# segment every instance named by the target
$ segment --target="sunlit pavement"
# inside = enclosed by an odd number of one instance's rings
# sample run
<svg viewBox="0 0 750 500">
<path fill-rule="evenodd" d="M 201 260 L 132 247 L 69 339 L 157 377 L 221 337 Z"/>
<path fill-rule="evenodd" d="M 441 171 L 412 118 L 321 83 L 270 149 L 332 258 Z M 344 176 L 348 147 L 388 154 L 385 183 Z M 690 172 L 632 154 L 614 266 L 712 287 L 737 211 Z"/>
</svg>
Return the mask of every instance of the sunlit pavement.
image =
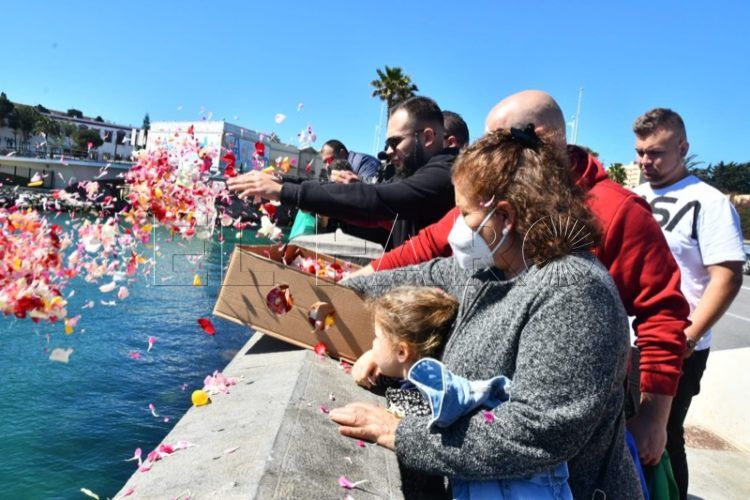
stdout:
<svg viewBox="0 0 750 500">
<path fill-rule="evenodd" d="M 715 499 L 739 499 L 750 498 L 750 387 L 750 293 L 750 276 L 745 276 L 743 287 L 729 311 L 714 329 L 713 345 L 701 386 L 701 393 L 693 400 L 686 423 L 690 480 L 689 494 L 694 498 Z"/>
</svg>

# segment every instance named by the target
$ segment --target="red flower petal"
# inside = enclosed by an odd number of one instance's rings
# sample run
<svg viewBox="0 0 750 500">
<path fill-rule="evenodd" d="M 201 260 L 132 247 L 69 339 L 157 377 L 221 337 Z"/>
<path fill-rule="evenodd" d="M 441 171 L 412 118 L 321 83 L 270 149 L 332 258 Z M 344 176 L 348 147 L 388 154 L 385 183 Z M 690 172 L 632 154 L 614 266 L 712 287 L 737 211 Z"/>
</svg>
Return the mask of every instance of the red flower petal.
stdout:
<svg viewBox="0 0 750 500">
<path fill-rule="evenodd" d="M 318 343 L 314 345 L 313 349 L 316 354 L 320 356 L 325 356 L 327 353 L 327 346 L 322 342 L 318 342 Z"/>
<path fill-rule="evenodd" d="M 216 331 L 214 326 L 211 321 L 207 318 L 197 318 L 197 322 L 207 335 L 215 335 Z"/>
<path fill-rule="evenodd" d="M 267 307 L 275 314 L 280 316 L 285 314 L 292 309 L 294 302 L 290 291 L 288 285 L 283 284 L 275 287 L 270 290 L 267 295 L 266 298 Z"/>
</svg>

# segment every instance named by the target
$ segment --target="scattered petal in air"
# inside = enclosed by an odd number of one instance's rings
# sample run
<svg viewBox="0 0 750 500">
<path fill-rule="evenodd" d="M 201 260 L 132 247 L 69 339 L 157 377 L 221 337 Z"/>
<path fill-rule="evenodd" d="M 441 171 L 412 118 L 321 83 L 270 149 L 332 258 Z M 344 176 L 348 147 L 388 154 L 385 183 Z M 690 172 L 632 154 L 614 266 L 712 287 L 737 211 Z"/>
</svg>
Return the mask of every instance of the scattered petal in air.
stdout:
<svg viewBox="0 0 750 500">
<path fill-rule="evenodd" d="M 163 416 L 163 421 L 164 423 L 168 423 L 170 420 L 170 418 L 165 416 L 164 418 Z"/>
<path fill-rule="evenodd" d="M 100 286 L 99 289 L 102 293 L 108 293 L 113 291 L 116 287 L 116 283 L 114 281 Z"/>
<path fill-rule="evenodd" d="M 121 287 L 120 287 L 117 295 L 119 300 L 123 300 L 129 296 L 129 292 L 127 288 L 123 286 Z"/>
<path fill-rule="evenodd" d="M 197 286 L 202 286 L 202 281 L 199 274 L 195 274 L 193 280 L 193 286 L 199 287 Z"/>
<path fill-rule="evenodd" d="M 297 111 L 301 111 L 304 107 L 304 103 L 300 102 L 301 103 L 298 103 L 297 107 Z"/>
<path fill-rule="evenodd" d="M 99 500 L 100 497 L 99 496 L 89 489 L 85 488 L 81 488 L 80 491 L 87 496 L 93 498 L 97 500 Z"/>
<path fill-rule="evenodd" d="M 336 400 L 336 398 L 333 392 L 330 392 L 329 395 L 329 400 L 333 402 L 337 401 Z"/>
<path fill-rule="evenodd" d="M 223 454 L 229 454 L 233 453 L 239 449 L 240 447 L 238 446 L 236 447 L 235 447 L 224 450 Z"/>
<path fill-rule="evenodd" d="M 70 347 L 65 349 L 61 348 L 57 348 L 53 349 L 49 357 L 50 360 L 53 361 L 68 364 L 70 356 L 74 350 Z"/>
<path fill-rule="evenodd" d="M 153 403 L 149 403 L 149 409 L 153 417 L 158 418 L 159 416 L 159 415 L 156 410 L 155 406 Z"/>
<path fill-rule="evenodd" d="M 490 411 L 486 410 L 483 410 L 482 413 L 485 423 L 489 424 L 494 423 L 495 419 L 495 415 Z"/>
<path fill-rule="evenodd" d="M 150 352 L 156 340 L 155 337 L 151 336 L 148 339 L 148 345 L 147 352 Z"/>
<path fill-rule="evenodd" d="M 257 237 L 265 237 L 275 241 L 279 239 L 282 235 L 282 230 L 275 225 L 266 215 L 261 217 L 261 228 L 257 232 Z"/>
<path fill-rule="evenodd" d="M 362 448 L 364 448 L 366 447 L 366 443 L 365 442 L 361 440 L 357 440 L 356 443 L 356 445 Z"/>
<path fill-rule="evenodd" d="M 131 359 L 138 360 L 141 358 L 141 354 L 139 352 L 133 351 L 129 353 L 129 356 Z"/>
<path fill-rule="evenodd" d="M 279 113 L 275 115 L 274 120 L 277 124 L 281 124 L 286 118 L 287 117 L 283 114 Z"/>
<path fill-rule="evenodd" d="M 213 324 L 210 319 L 206 318 L 197 318 L 197 322 L 206 334 L 210 335 L 215 336 L 216 330 Z"/>
<path fill-rule="evenodd" d="M 131 487 L 128 487 L 123 493 L 122 497 L 126 497 L 132 495 L 135 491 L 135 489 Z"/>
<path fill-rule="evenodd" d="M 319 411 L 325 414 L 329 414 L 330 412 L 330 408 L 326 405 L 324 404 L 319 406 Z"/>
</svg>

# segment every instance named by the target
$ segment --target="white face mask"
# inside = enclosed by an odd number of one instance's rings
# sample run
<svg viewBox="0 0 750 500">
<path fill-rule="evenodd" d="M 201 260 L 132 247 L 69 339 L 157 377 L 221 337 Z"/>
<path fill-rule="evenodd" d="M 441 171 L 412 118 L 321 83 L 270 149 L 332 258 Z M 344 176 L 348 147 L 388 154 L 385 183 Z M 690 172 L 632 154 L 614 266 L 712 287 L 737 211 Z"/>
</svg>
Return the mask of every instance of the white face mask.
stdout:
<svg viewBox="0 0 750 500">
<path fill-rule="evenodd" d="M 476 231 L 472 229 L 467 225 L 463 216 L 458 217 L 448 237 L 448 241 L 460 267 L 464 269 L 477 269 L 490 267 L 495 265 L 493 257 L 494 253 L 503 245 L 509 233 L 509 228 L 506 226 L 502 231 L 502 236 L 499 242 L 491 250 L 478 232 L 486 223 L 494 213 L 496 209 L 492 209 L 487 215 L 480 224 Z"/>
</svg>

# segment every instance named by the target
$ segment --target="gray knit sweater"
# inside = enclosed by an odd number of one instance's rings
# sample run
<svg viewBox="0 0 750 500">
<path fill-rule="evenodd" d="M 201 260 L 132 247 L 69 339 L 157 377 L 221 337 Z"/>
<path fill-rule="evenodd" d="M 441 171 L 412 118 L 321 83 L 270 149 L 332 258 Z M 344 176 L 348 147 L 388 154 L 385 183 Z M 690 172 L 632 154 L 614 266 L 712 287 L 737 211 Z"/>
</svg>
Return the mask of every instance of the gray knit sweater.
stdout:
<svg viewBox="0 0 750 500">
<path fill-rule="evenodd" d="M 447 429 L 428 429 L 428 417 L 407 417 L 399 424 L 396 435 L 396 454 L 403 465 L 426 473 L 473 480 L 521 478 L 567 461 L 570 469 L 570 485 L 575 498 L 590 499 L 601 473 L 607 498 L 641 499 L 635 468 L 626 448 L 622 410 L 624 380 L 629 339 L 626 313 L 607 271 L 592 257 L 568 256 L 551 262 L 541 269 L 535 266 L 514 279 L 506 280 L 497 268 L 473 272 L 462 270 L 453 258 L 438 259 L 418 265 L 347 280 L 345 284 L 368 296 L 378 295 L 395 286 L 411 284 L 437 286 L 459 298 L 460 306 L 454 330 L 444 347 L 442 358 L 448 369 L 471 380 L 487 379 L 501 374 L 513 379 L 512 399 L 493 410 L 496 419 L 490 424 L 479 412 L 463 418 Z"/>
</svg>

